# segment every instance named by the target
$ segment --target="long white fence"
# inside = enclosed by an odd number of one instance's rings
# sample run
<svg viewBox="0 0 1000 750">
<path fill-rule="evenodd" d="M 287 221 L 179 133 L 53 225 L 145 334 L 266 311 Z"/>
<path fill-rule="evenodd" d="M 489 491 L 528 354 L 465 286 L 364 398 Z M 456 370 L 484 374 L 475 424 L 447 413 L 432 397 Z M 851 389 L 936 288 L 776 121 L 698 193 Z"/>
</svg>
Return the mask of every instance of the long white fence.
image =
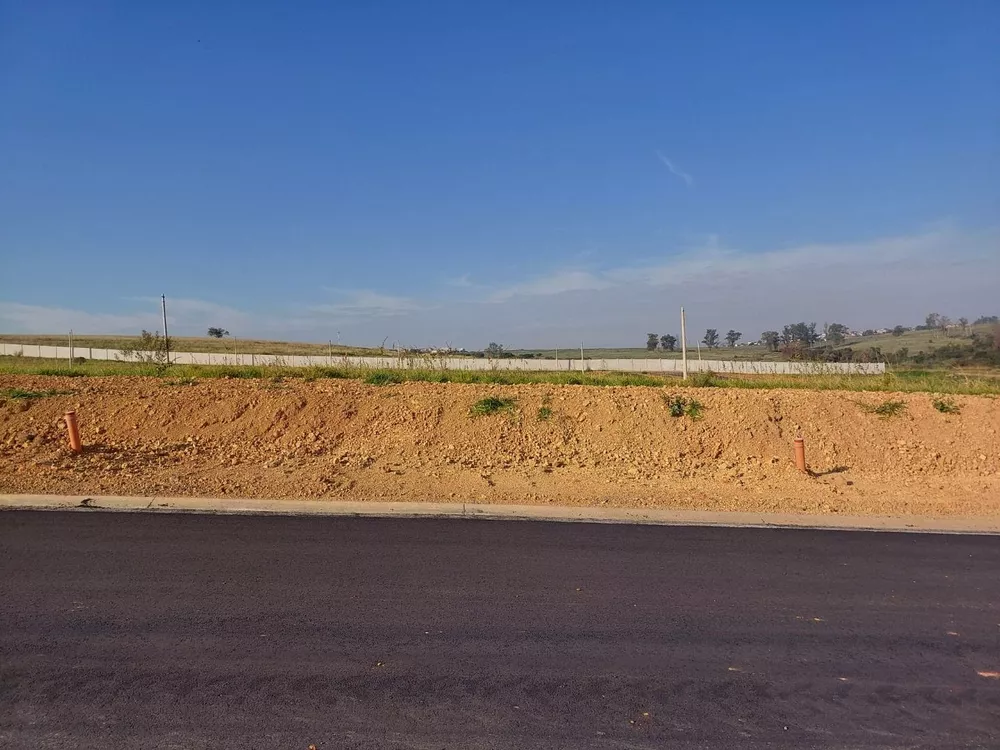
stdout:
<svg viewBox="0 0 1000 750">
<path fill-rule="evenodd" d="M 175 364 L 288 366 L 293 367 L 316 366 L 341 366 L 380 369 L 400 369 L 417 368 L 457 370 L 600 371 L 658 373 L 682 373 L 681 359 L 650 358 L 646 359 L 524 359 L 514 358 L 494 359 L 422 355 L 369 357 L 351 356 L 288 356 L 278 355 L 170 352 L 170 361 Z M 704 372 L 750 374 L 881 374 L 885 372 L 885 363 L 832 363 L 761 361 L 693 360 L 688 358 L 688 372 Z M 5 355 L 70 360 L 78 356 L 92 360 L 116 361 L 124 359 L 118 350 L 11 343 L 0 343 L 0 355 Z"/>
</svg>

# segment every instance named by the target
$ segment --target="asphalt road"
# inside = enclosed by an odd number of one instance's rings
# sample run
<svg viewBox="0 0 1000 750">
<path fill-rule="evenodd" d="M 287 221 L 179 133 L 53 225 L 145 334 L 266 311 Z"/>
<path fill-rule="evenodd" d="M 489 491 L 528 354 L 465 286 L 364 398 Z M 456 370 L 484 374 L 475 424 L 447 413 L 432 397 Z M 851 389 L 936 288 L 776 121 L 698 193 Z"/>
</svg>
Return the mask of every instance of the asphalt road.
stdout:
<svg viewBox="0 0 1000 750">
<path fill-rule="evenodd" d="M 1000 748 L 1000 680 L 976 673 L 1000 670 L 1000 537 L 684 528 L 509 522 L 18 512 L 0 512 L 0 746 L 12 748 L 262 748 L 340 750 L 351 748 Z"/>
</svg>

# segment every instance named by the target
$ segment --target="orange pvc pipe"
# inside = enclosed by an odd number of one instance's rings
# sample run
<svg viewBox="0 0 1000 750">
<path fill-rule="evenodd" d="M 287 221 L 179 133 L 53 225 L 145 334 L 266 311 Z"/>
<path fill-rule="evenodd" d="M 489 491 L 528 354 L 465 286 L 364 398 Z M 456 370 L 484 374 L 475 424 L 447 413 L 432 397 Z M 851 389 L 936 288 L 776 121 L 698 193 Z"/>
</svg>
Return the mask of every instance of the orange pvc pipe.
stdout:
<svg viewBox="0 0 1000 750">
<path fill-rule="evenodd" d="M 807 468 L 805 454 L 805 448 L 804 439 L 801 437 L 797 437 L 794 441 L 795 460 L 797 469 L 803 473 L 807 473 Z"/>
<path fill-rule="evenodd" d="M 81 439 L 75 411 L 66 411 L 64 417 L 67 428 L 70 446 L 73 453 L 77 454 L 82 453 L 82 443 Z"/>
</svg>

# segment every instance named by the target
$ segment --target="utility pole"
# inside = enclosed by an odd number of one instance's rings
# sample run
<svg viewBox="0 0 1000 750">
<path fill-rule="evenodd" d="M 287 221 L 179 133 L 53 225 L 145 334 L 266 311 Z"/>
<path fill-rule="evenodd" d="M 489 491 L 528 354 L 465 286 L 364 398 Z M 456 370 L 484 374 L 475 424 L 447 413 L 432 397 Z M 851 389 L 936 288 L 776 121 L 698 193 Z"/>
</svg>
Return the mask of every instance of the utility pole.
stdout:
<svg viewBox="0 0 1000 750">
<path fill-rule="evenodd" d="M 581 342 L 580 352 L 581 360 L 581 372 L 585 372 L 584 353 L 584 344 L 585 343 Z"/>
<path fill-rule="evenodd" d="M 683 379 L 687 379 L 688 375 L 686 337 L 686 324 L 685 313 L 683 305 L 680 310 L 681 320 L 681 332 L 682 354 L 682 367 Z"/>
<path fill-rule="evenodd" d="M 170 360 L 169 339 L 167 325 L 167 317 L 165 295 L 161 295 L 161 301 L 162 315 L 164 334 L 164 343 L 166 358 L 166 364 L 170 365 Z"/>
<path fill-rule="evenodd" d="M 73 332 L 71 329 L 69 332 L 69 362 L 72 367 L 74 357 L 73 340 Z"/>
</svg>

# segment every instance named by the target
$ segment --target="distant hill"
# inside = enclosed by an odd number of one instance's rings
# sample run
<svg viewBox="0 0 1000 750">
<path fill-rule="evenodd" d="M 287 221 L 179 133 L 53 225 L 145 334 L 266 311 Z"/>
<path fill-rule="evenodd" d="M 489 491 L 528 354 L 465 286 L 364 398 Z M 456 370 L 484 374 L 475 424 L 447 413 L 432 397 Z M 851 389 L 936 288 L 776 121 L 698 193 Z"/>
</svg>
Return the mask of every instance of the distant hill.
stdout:
<svg viewBox="0 0 1000 750">
<path fill-rule="evenodd" d="M 944 331 L 937 329 L 933 330 L 907 331 L 897 337 L 890 333 L 848 338 L 838 349 L 851 348 L 856 350 L 877 347 L 885 354 L 893 354 L 905 347 L 911 355 L 921 351 L 928 352 L 938 347 L 957 344 L 961 345 L 971 343 L 973 333 L 986 334 L 992 330 L 992 324 L 976 326 L 968 326 L 963 333 L 961 328 L 954 328 Z"/>
</svg>

